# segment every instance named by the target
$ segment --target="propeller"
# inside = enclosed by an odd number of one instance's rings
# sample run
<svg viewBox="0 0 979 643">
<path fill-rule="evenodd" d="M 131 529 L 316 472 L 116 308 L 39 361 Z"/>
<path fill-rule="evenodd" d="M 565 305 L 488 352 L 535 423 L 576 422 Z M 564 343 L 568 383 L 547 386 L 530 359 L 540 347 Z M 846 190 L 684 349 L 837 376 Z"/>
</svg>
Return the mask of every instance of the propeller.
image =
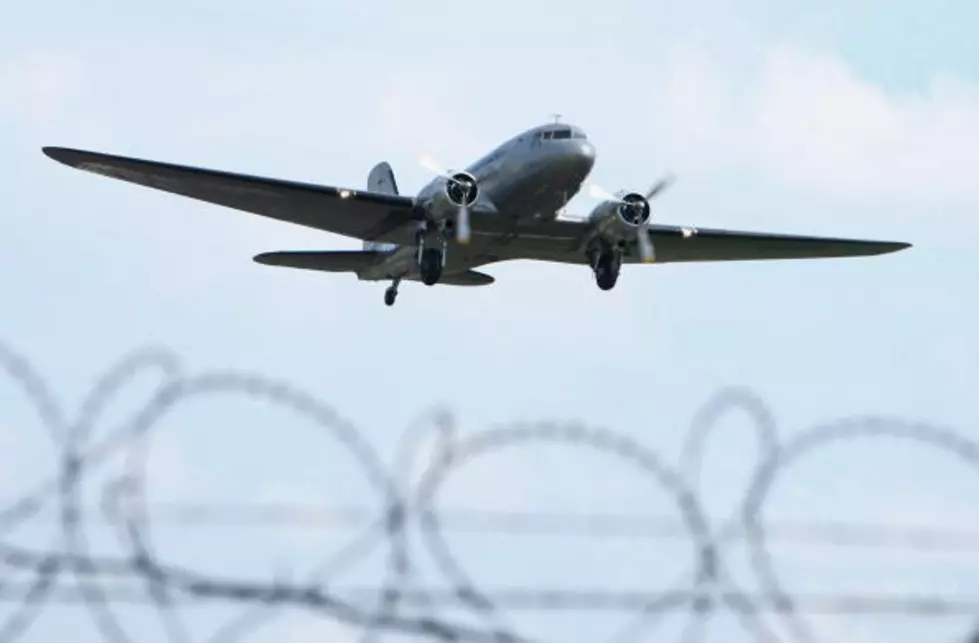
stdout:
<svg viewBox="0 0 979 643">
<path fill-rule="evenodd" d="M 421 166 L 432 173 L 448 179 L 451 178 L 451 173 L 446 170 L 432 157 L 428 155 L 422 155 L 418 161 Z"/>
<path fill-rule="evenodd" d="M 420 165 L 431 172 L 446 179 L 446 193 L 452 202 L 457 205 L 458 209 L 456 220 L 456 239 L 458 243 L 465 244 L 469 242 L 471 234 L 469 208 L 476 196 L 477 188 L 474 178 L 466 173 L 448 171 L 430 156 L 424 155 L 419 160 Z"/>
<path fill-rule="evenodd" d="M 653 245 L 649 229 L 650 216 L 644 222 L 642 218 L 643 210 L 648 208 L 648 201 L 658 195 L 666 188 L 674 182 L 675 178 L 671 172 L 651 186 L 642 194 L 633 196 L 641 196 L 641 200 L 635 198 L 629 199 L 629 194 L 624 191 L 613 193 L 595 184 L 588 184 L 588 192 L 593 198 L 620 203 L 630 209 L 634 215 L 637 243 L 641 261 L 646 264 L 655 261 L 655 249 Z"/>
<path fill-rule="evenodd" d="M 671 173 L 667 173 L 662 179 L 650 186 L 644 196 L 647 200 L 655 197 L 663 190 L 671 185 L 675 180 L 675 176 Z"/>
</svg>

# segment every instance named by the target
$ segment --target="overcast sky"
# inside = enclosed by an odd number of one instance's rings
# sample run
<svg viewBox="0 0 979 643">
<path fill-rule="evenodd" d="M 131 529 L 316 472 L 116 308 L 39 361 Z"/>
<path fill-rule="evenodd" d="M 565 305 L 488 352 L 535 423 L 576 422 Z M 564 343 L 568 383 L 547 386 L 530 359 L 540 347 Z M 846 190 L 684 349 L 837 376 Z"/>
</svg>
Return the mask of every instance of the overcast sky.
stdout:
<svg viewBox="0 0 979 643">
<path fill-rule="evenodd" d="M 698 408 L 722 386 L 747 387 L 767 403 L 783 436 L 854 415 L 875 414 L 925 421 L 974 435 L 979 358 L 976 280 L 979 275 L 979 43 L 972 33 L 979 11 L 972 3 L 845 0 L 790 5 L 772 0 L 666 2 L 480 3 L 419 2 L 371 6 L 339 0 L 130 2 L 37 0 L 8 6 L 0 30 L 0 243 L 1 341 L 32 361 L 71 416 L 100 372 L 138 346 L 169 346 L 187 371 L 244 370 L 295 384 L 338 410 L 389 463 L 407 426 L 436 406 L 452 410 L 459 438 L 514 420 L 575 419 L 632 437 L 677 467 L 685 432 Z M 586 131 L 599 151 L 591 179 L 610 190 L 643 188 L 669 170 L 679 179 L 652 207 L 656 222 L 912 242 L 914 249 L 882 257 L 819 261 L 626 267 L 614 291 L 601 292 L 587 268 L 514 262 L 488 268 L 498 281 L 489 288 L 403 286 L 396 307 L 382 305 L 383 283 L 256 265 L 250 257 L 269 250 L 355 248 L 360 243 L 68 169 L 41 155 L 42 145 L 66 146 L 359 189 L 378 160 L 391 162 L 403 193 L 415 191 L 431 178 L 416 160 L 425 153 L 458 168 L 556 112 Z M 370 502 L 364 479 L 337 444 L 294 416 L 241 398 L 187 401 L 160 423 L 149 453 L 148 500 L 285 501 L 321 505 Z M 976 476 L 947 455 L 882 440 L 828 447 L 785 474 L 774 489 L 765 519 L 837 519 L 979 528 Z M 582 448 L 531 448 L 496 451 L 453 473 L 438 502 L 492 508 L 641 511 L 680 519 L 673 500 L 625 465 Z M 460 564 L 484 585 L 662 590 L 692 570 L 691 546 L 684 541 L 450 536 Z M 775 549 L 786 587 L 811 592 L 901 591 L 979 592 L 968 556 L 792 546 Z M 284 568 L 299 575 L 349 533 L 182 529 L 160 522 L 153 537 L 167 561 L 259 581 Z M 51 441 L 16 386 L 0 382 L 3 497 L 14 498 L 56 471 Z M 700 474 L 706 510 L 720 522 L 736 508 L 759 453 L 750 425 L 735 413 L 711 437 Z M 968 619 L 810 618 L 827 640 L 951 641 L 968 629 Z M 507 622 L 546 640 L 606 640 L 630 620 L 569 613 L 549 619 L 515 613 Z M 101 640 L 85 611 L 45 610 L 22 640 Z M 356 633 L 291 611 L 247 640 L 322 640 Z M 152 376 L 117 396 L 96 437 L 147 399 Z M 19 544 L 56 543 L 56 504 L 47 514 L 8 536 Z M 196 608 L 184 612 L 195 640 L 205 640 L 230 612 Z M 166 640 L 158 620 L 120 608 L 134 641 Z M 705 640 L 746 641 L 734 618 L 713 623 Z M 380 557 L 342 579 L 350 584 L 377 584 Z M 122 552 L 103 528 L 90 541 L 103 553 Z M 744 588 L 756 583 L 736 555 L 730 571 Z M 666 617 L 653 635 L 674 636 L 684 620 Z M 110 470 L 99 470 L 86 491 L 95 499 Z M 596 204 L 582 196 L 568 211 L 583 216 Z"/>
</svg>

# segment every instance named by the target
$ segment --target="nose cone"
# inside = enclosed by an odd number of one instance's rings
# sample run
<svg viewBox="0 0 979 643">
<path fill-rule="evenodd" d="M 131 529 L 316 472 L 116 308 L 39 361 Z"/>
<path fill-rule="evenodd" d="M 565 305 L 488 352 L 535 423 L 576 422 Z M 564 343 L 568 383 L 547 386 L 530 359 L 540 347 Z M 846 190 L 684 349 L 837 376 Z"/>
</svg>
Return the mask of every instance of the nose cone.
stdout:
<svg viewBox="0 0 979 643">
<path fill-rule="evenodd" d="M 567 143 L 565 154 L 569 167 L 577 174 L 586 175 L 591 171 L 594 164 L 596 155 L 594 146 L 586 140 L 574 140 Z"/>
</svg>

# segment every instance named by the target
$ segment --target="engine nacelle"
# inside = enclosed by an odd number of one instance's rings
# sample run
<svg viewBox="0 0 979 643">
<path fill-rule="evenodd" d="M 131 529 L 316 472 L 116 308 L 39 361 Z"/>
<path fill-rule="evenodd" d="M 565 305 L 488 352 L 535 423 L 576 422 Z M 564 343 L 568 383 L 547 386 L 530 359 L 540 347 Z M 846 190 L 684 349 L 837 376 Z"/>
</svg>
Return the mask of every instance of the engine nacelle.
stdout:
<svg viewBox="0 0 979 643">
<path fill-rule="evenodd" d="M 644 224 L 649 220 L 651 212 L 648 200 L 638 193 L 627 193 L 617 201 L 606 201 L 597 206 L 589 217 L 596 224 L 600 234 L 613 237 L 632 236 L 636 227 Z"/>
<path fill-rule="evenodd" d="M 479 189 L 476 179 L 470 174 L 466 172 L 456 172 L 447 180 L 444 186 L 444 192 L 445 196 L 452 205 L 457 207 L 466 206 L 472 206 L 477 199 L 479 194 Z"/>
</svg>

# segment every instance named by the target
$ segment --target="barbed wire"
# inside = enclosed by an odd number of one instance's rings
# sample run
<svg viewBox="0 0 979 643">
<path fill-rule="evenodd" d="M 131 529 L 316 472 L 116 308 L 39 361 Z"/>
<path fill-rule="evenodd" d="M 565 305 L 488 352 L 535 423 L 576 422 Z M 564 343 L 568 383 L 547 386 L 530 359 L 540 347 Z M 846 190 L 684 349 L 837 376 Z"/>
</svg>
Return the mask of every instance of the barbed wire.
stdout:
<svg viewBox="0 0 979 643">
<path fill-rule="evenodd" d="M 848 545 L 979 548 L 979 534 L 930 529 L 847 524 L 797 524 L 778 531 L 760 520 L 767 500 L 780 477 L 795 464 L 828 444 L 862 438 L 903 440 L 950 455 L 979 472 L 979 445 L 951 429 L 881 417 L 853 418 L 816 427 L 790 437 L 779 436 L 771 413 L 760 399 L 744 389 L 725 389 L 696 414 L 676 466 L 630 436 L 578 423 L 518 424 L 460 436 L 445 414 L 414 425 L 402 435 L 393 466 L 389 467 L 356 427 L 329 406 L 299 388 L 253 374 L 224 372 L 184 375 L 174 353 L 157 348 L 135 352 L 100 377 L 73 420 L 65 413 L 29 360 L 0 343 L 0 366 L 23 390 L 56 449 L 57 474 L 0 509 L 0 600 L 14 607 L 0 626 L 0 643 L 16 641 L 30 629 L 45 606 L 56 602 L 83 604 L 105 641 L 129 643 L 113 606 L 133 602 L 153 605 L 168 640 L 182 643 L 194 640 L 175 608 L 179 605 L 225 602 L 255 607 L 210 638 L 225 643 L 240 640 L 276 607 L 300 608 L 359 629 L 364 643 L 395 633 L 445 641 L 528 641 L 506 616 L 516 610 L 614 610 L 637 613 L 637 620 L 623 631 L 634 637 L 654 626 L 657 615 L 686 611 L 685 641 L 700 640 L 711 617 L 724 610 L 736 616 L 746 631 L 760 641 L 778 640 L 769 618 L 773 617 L 799 642 L 818 640 L 804 615 L 821 613 L 979 614 L 979 599 L 906 595 L 840 595 L 792 594 L 783 587 L 768 544 L 776 536 Z M 151 534 L 150 523 L 165 518 L 183 523 L 212 519 L 262 522 L 283 516 L 310 522 L 309 508 L 275 504 L 259 506 L 151 505 L 145 495 L 147 462 L 158 423 L 182 403 L 197 397 L 222 395 L 246 395 L 292 411 L 331 435 L 361 472 L 378 501 L 378 508 L 348 507 L 318 514 L 335 525 L 341 519 L 364 527 L 355 541 L 311 572 L 306 582 L 250 582 L 218 577 L 162 561 Z M 474 529 L 566 531 L 573 527 L 596 535 L 628 531 L 689 540 L 696 549 L 692 574 L 675 588 L 657 593 L 574 588 L 486 590 L 469 575 L 444 536 L 453 519 Z M 641 474 L 675 503 L 680 522 L 657 516 L 566 516 L 536 513 L 436 510 L 435 498 L 458 472 L 486 455 L 537 443 L 573 445 L 600 453 Z M 705 444 L 721 418 L 737 409 L 752 418 L 761 456 L 738 510 L 721 522 L 709 518 L 701 501 L 700 474 Z M 146 369 L 163 375 L 151 398 L 132 418 L 93 439 L 108 404 L 124 385 Z M 385 571 L 379 587 L 326 587 L 335 568 L 377 547 L 385 548 Z M 4 536 L 49 509 L 53 500 L 61 539 L 47 548 L 16 546 Z M 418 524 L 422 543 L 449 588 L 417 587 L 406 529 L 409 518 Z M 105 488 L 98 511 L 83 502 L 81 482 L 102 463 L 122 455 L 125 470 Z M 733 542 L 744 542 L 760 590 L 746 591 L 730 571 L 724 555 Z M 97 521 L 114 527 L 124 550 L 118 557 L 92 553 L 86 529 Z M 434 429 L 438 441 L 417 482 L 408 481 L 423 439 Z M 415 608 L 463 607 L 477 624 Z"/>
<path fill-rule="evenodd" d="M 468 507 L 443 507 L 439 509 L 440 522 L 455 532 L 492 533 L 536 535 L 570 535 L 599 538 L 622 536 L 641 536 L 645 538 L 682 539 L 687 537 L 684 529 L 674 518 L 660 514 L 593 512 L 588 514 L 554 511 L 528 511 L 472 508 Z M 157 501 L 152 504 L 154 523 L 178 525 L 182 527 L 226 527 L 259 526 L 272 524 L 300 526 L 304 528 L 352 528 L 369 524 L 374 515 L 369 509 L 358 505 L 319 506 L 299 503 L 258 501 L 248 504 Z M 919 525 L 824 521 L 783 521 L 766 526 L 767 535 L 783 541 L 838 547 L 906 548 L 918 551 L 933 549 L 940 551 L 979 551 L 979 530 L 940 528 Z M 105 515 L 91 515 L 90 522 L 105 522 Z M 731 540 L 744 540 L 744 534 L 731 533 Z M 95 513 L 95 509 L 89 506 L 82 513 Z"/>
</svg>

